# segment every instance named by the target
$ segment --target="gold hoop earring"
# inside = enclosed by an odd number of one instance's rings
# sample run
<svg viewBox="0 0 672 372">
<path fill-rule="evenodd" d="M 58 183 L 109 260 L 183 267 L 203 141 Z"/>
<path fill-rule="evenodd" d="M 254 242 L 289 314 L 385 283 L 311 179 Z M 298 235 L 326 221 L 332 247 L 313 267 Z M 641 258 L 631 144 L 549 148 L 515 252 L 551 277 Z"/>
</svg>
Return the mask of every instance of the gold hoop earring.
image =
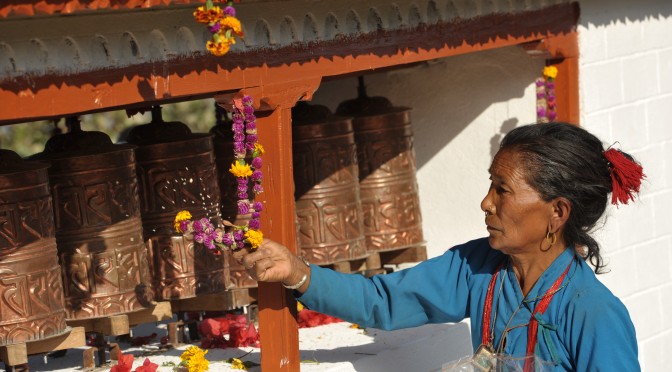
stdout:
<svg viewBox="0 0 672 372">
<path fill-rule="evenodd" d="M 557 234 L 555 233 L 550 232 L 550 231 L 551 230 L 547 231 L 546 238 L 545 238 L 548 243 L 549 241 L 550 246 L 553 246 L 557 241 Z"/>
</svg>

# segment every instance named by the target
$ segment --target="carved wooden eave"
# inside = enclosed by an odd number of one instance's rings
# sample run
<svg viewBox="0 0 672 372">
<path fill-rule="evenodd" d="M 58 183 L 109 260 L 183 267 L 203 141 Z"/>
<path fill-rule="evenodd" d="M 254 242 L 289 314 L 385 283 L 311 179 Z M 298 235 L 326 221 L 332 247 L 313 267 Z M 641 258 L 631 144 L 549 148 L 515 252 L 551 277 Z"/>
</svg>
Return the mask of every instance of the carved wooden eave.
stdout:
<svg viewBox="0 0 672 372">
<path fill-rule="evenodd" d="M 463 0 L 377 1 L 245 1 L 235 5 L 247 37 L 223 57 L 210 56 L 203 48 L 210 34 L 191 17 L 197 1 L 148 0 L 144 1 L 64 1 L 57 4 L 46 1 L 9 0 L 0 9 L 0 51 L 0 123 L 10 123 L 137 106 L 209 96 L 219 92 L 277 83 L 301 77 L 320 78 L 396 66 L 463 53 L 542 40 L 554 36 L 572 34 L 578 17 L 578 4 L 565 1 Z M 577 52 L 572 50 L 557 51 L 548 45 L 543 48 L 565 57 Z"/>
</svg>

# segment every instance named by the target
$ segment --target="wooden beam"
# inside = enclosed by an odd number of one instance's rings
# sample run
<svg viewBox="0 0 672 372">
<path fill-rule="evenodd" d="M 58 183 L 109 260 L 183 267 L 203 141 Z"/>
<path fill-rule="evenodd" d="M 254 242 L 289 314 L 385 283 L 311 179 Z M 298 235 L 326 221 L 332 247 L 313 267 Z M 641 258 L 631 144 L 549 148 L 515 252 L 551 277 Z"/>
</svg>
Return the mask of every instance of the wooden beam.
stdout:
<svg viewBox="0 0 672 372">
<path fill-rule="evenodd" d="M 144 107 L 177 100 L 187 100 L 250 87 L 280 84 L 303 78 L 319 78 L 369 71 L 473 52 L 514 45 L 562 35 L 574 31 L 579 12 L 578 3 L 552 5 L 544 9 L 510 14 L 499 13 L 412 28 L 382 31 L 318 42 L 299 43 L 271 50 L 267 49 L 232 53 L 220 58 L 211 56 L 176 57 L 168 60 L 66 75 L 64 73 L 11 79 L 0 82 L 0 125 L 131 107 Z"/>
<path fill-rule="evenodd" d="M 0 347 L 0 358 L 7 366 L 13 366 L 28 363 L 28 355 L 32 355 L 61 350 L 84 346 L 86 345 L 85 335 L 85 331 L 83 327 L 74 327 L 64 334 L 41 340 L 31 341 L 24 343 L 19 343 Z"/>
</svg>

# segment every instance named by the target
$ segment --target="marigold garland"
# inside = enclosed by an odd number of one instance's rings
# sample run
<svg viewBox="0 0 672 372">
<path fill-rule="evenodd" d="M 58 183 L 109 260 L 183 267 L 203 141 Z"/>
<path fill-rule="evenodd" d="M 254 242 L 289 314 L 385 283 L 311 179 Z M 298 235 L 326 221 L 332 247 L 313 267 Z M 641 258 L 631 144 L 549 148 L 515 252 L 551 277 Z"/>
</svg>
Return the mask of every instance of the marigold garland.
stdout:
<svg viewBox="0 0 672 372">
<path fill-rule="evenodd" d="M 265 152 L 263 146 L 257 142 L 256 116 L 254 115 L 253 98 L 245 95 L 241 100 L 233 102 L 233 118 L 234 160 L 229 170 L 237 179 L 238 214 L 251 214 L 251 218 L 247 224 L 242 226 L 234 225 L 228 221 L 224 221 L 225 226 L 232 227 L 232 231 L 228 232 L 221 228 L 217 228 L 206 217 L 196 221 L 191 221 L 192 215 L 187 211 L 182 211 L 177 214 L 174 221 L 174 227 L 178 233 L 191 234 L 195 242 L 203 244 L 211 250 L 219 249 L 241 249 L 247 245 L 253 249 L 257 249 L 263 240 L 263 234 L 260 228 L 260 218 L 263 207 L 262 202 L 250 201 L 248 193 L 250 180 L 253 182 L 252 190 L 255 195 L 263 192 L 262 182 L 263 176 L 261 169 L 263 163 L 261 156 Z M 248 153 L 252 159 L 251 164 L 246 163 Z"/>
<path fill-rule="evenodd" d="M 235 17 L 236 13 L 233 5 L 233 1 L 228 1 L 226 7 L 222 8 L 213 4 L 213 0 L 207 0 L 205 5 L 197 8 L 193 15 L 196 21 L 200 23 L 205 24 L 212 35 L 212 39 L 206 43 L 206 49 L 212 54 L 216 56 L 224 56 L 230 49 L 231 45 L 236 43 L 235 37 L 243 38 L 244 36 L 242 29 L 241 22 Z"/>
<path fill-rule="evenodd" d="M 537 121 L 541 123 L 552 122 L 557 118 L 555 88 L 555 79 L 558 74 L 558 68 L 553 65 L 544 67 L 543 72 L 543 77 L 536 80 L 535 85 L 536 85 L 537 111 Z"/>
</svg>

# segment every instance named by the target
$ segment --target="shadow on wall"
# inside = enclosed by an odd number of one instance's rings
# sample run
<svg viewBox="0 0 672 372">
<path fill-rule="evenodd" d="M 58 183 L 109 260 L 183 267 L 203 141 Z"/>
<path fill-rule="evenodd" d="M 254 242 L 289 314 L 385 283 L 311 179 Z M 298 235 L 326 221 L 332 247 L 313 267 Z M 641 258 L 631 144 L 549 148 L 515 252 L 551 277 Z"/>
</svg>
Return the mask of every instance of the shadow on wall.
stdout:
<svg viewBox="0 0 672 372">
<path fill-rule="evenodd" d="M 622 23 L 635 22 L 656 19 L 667 18 L 672 16 L 672 2 L 665 0 L 642 0 L 638 1 L 622 0 L 613 0 L 591 1 L 584 0 L 579 2 L 581 6 L 581 16 L 579 20 L 579 24 L 585 26 L 607 26 L 616 23 Z"/>
<path fill-rule="evenodd" d="M 481 117 L 491 106 L 522 98 L 526 90 L 539 75 L 543 65 L 543 60 L 531 58 L 517 46 L 433 60 L 413 67 L 364 76 L 370 96 L 385 96 L 396 106 L 412 107 L 411 118 L 414 138 L 417 167 L 421 168 L 471 124 L 481 126 L 483 131 L 492 131 L 491 156 L 495 153 L 504 134 L 520 123 L 517 118 L 502 117 L 505 122 L 490 124 L 495 117 Z M 357 78 L 348 78 L 323 83 L 315 94 L 312 102 L 329 106 L 333 111 L 340 102 L 355 97 L 357 92 Z M 534 101 L 529 102 L 530 111 L 534 109 Z M 484 143 L 475 146 L 488 146 Z"/>
</svg>

